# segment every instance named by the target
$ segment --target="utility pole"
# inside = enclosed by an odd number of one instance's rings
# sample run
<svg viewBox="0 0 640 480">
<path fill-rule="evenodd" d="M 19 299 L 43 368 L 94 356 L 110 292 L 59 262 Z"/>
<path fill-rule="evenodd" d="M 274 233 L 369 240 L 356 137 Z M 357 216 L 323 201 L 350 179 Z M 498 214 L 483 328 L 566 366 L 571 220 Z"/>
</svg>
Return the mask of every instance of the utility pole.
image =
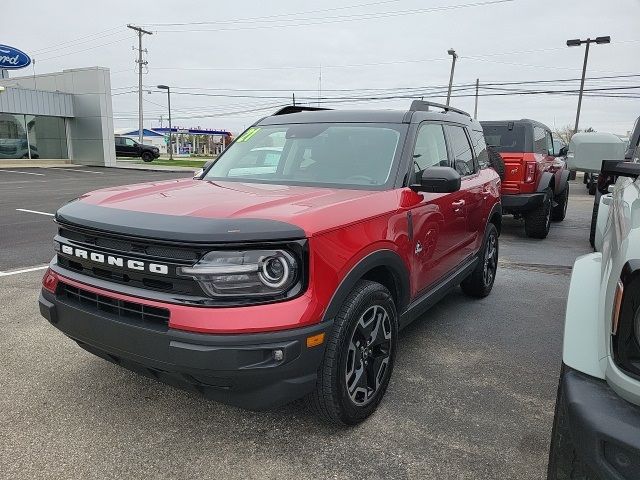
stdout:
<svg viewBox="0 0 640 480">
<path fill-rule="evenodd" d="M 295 93 L 292 93 L 292 105 L 295 106 L 296 106 Z"/>
<path fill-rule="evenodd" d="M 584 40 L 579 39 L 567 40 L 566 43 L 567 47 L 579 46 L 586 43 L 581 80 L 578 103 L 574 131 L 574 135 L 578 130 L 579 122 L 585 79 L 590 43 L 602 44 L 606 44 L 610 43 L 610 36 L 601 36 L 594 39 L 588 38 Z"/>
<path fill-rule="evenodd" d="M 135 31 L 138 36 L 138 58 L 136 62 L 138 66 L 138 85 L 139 107 L 139 143 L 143 143 L 143 110 L 142 87 L 142 83 L 143 67 L 149 63 L 145 60 L 143 60 L 143 51 L 145 54 L 148 50 L 142 48 L 142 36 L 145 34 L 152 35 L 152 32 L 145 30 L 140 27 L 128 24 L 127 27 Z"/>
<path fill-rule="evenodd" d="M 171 112 L 170 97 L 170 87 L 166 85 L 158 85 L 157 88 L 163 90 L 167 91 L 168 112 L 169 132 L 169 142 L 168 146 L 169 154 L 169 159 L 173 161 L 173 153 L 172 130 Z"/>
<path fill-rule="evenodd" d="M 159 117 L 160 128 L 164 127 L 163 126 L 163 116 L 161 113 Z"/>
<path fill-rule="evenodd" d="M 446 105 L 449 107 L 452 88 L 452 86 L 456 61 L 458 57 L 454 49 L 449 49 L 448 54 L 452 56 L 452 63 L 450 75 L 450 79 L 448 88 L 448 92 L 446 101 Z"/>
<path fill-rule="evenodd" d="M 477 119 L 478 101 L 479 84 L 479 80 L 477 77 L 476 81 L 475 92 L 475 98 L 474 115 L 474 119 Z"/>
<path fill-rule="evenodd" d="M 322 67 L 320 64 L 319 69 L 319 75 L 318 94 L 318 107 L 320 107 L 321 96 L 322 92 Z"/>
</svg>

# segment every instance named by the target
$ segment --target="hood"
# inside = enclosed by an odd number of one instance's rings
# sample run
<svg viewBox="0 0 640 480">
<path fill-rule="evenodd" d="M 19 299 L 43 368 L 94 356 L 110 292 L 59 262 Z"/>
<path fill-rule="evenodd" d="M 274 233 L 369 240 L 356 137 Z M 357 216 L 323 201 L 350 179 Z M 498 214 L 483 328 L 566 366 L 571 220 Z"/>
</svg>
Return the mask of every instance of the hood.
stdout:
<svg viewBox="0 0 640 480">
<path fill-rule="evenodd" d="M 123 230 L 132 235 L 152 237 L 190 241 L 245 241 L 309 237 L 320 231 L 338 227 L 390 209 L 388 201 L 370 202 L 373 197 L 396 195 L 394 191 L 378 192 L 359 190 L 233 182 L 216 182 L 187 179 L 101 189 L 85 195 L 61 208 L 57 214 L 57 221 L 110 231 Z"/>
</svg>

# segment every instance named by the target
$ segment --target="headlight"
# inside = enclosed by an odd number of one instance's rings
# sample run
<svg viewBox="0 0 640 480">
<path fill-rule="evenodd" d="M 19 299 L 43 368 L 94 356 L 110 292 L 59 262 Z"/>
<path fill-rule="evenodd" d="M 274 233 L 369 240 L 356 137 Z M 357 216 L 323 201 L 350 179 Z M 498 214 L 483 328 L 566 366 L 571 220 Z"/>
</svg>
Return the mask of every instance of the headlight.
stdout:
<svg viewBox="0 0 640 480">
<path fill-rule="evenodd" d="M 190 277 L 196 280 L 208 296 L 221 298 L 238 297 L 278 297 L 285 294 L 299 283 L 300 277 L 300 266 L 296 257 L 284 249 L 277 249 L 269 250 L 226 251 L 213 251 L 206 254 L 199 262 L 191 267 L 178 267 L 178 275 Z"/>
</svg>

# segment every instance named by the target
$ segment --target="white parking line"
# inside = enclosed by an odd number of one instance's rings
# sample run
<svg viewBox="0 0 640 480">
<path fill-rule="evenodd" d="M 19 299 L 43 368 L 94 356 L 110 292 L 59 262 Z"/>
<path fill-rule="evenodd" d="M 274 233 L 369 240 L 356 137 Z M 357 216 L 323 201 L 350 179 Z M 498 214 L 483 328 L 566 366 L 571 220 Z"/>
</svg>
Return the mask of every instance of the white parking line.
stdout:
<svg viewBox="0 0 640 480">
<path fill-rule="evenodd" d="M 0 168 L 0 172 L 16 173 L 23 174 L 40 176 L 44 176 L 46 175 L 42 173 L 28 172 L 11 170 L 1 170 Z"/>
<path fill-rule="evenodd" d="M 57 170 L 62 170 L 68 172 L 79 172 L 95 174 L 103 174 L 106 172 L 92 171 L 84 170 L 73 168 L 60 168 Z"/>
<path fill-rule="evenodd" d="M 48 265 L 41 265 L 43 266 L 38 266 L 25 268 L 16 270 L 8 271 L 0 271 L 0 277 L 10 276 L 13 275 L 35 271 L 42 270 L 48 268 Z"/>
<path fill-rule="evenodd" d="M 31 213 L 48 216 L 55 216 L 55 214 L 44 212 L 26 209 L 23 209 L 19 208 L 15 210 L 17 211 Z"/>
</svg>

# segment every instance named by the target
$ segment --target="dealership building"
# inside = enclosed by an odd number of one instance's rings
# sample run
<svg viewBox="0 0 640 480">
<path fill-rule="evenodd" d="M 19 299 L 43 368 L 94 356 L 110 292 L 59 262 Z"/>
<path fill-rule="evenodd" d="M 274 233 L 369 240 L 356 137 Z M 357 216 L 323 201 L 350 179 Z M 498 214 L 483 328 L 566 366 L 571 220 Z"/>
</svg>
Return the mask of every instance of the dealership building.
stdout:
<svg viewBox="0 0 640 480">
<path fill-rule="evenodd" d="M 36 161 L 40 163 L 74 163 L 86 165 L 115 166 L 114 131 L 109 68 L 91 67 L 65 70 L 48 74 L 8 77 L 5 71 L 0 77 L 0 164 L 32 163 Z"/>
</svg>

